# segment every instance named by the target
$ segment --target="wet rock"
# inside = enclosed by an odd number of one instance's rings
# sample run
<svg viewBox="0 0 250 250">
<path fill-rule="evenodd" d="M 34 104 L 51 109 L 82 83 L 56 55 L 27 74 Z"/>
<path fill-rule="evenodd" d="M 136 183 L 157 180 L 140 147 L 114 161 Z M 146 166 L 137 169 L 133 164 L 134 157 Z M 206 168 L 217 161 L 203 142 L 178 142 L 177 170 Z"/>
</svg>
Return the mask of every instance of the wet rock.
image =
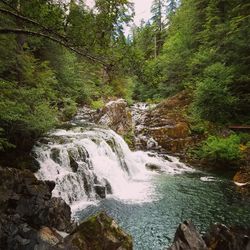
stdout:
<svg viewBox="0 0 250 250">
<path fill-rule="evenodd" d="M 105 186 L 107 194 L 112 194 L 112 188 L 109 182 L 105 179 L 104 178 Z"/>
<path fill-rule="evenodd" d="M 168 250 L 208 250 L 208 249 L 204 241 L 198 232 L 197 232 L 195 227 L 192 222 L 188 221 L 185 221 L 179 225 L 175 234 L 174 241 L 172 245 Z"/>
<path fill-rule="evenodd" d="M 70 166 L 73 172 L 77 172 L 78 168 L 78 164 L 74 158 L 70 155 L 69 156 L 70 162 Z"/>
<path fill-rule="evenodd" d="M 94 188 L 96 193 L 99 197 L 103 199 L 106 198 L 106 190 L 105 186 L 99 185 L 95 185 Z"/>
<path fill-rule="evenodd" d="M 234 175 L 233 180 L 236 185 L 236 190 L 244 196 L 249 197 L 250 195 L 250 168 L 249 166 L 247 167 L 243 167 L 237 171 L 238 172 Z"/>
<path fill-rule="evenodd" d="M 136 142 L 136 149 L 147 149 L 164 150 L 171 153 L 180 155 L 184 155 L 191 146 L 196 144 L 200 139 L 196 136 L 192 136 L 189 122 L 184 114 L 187 112 L 188 107 L 191 102 L 191 97 L 187 91 L 182 91 L 176 95 L 165 100 L 160 103 L 154 107 L 150 108 L 139 108 L 134 105 L 133 114 L 133 120 L 135 128 Z"/>
<path fill-rule="evenodd" d="M 60 157 L 60 149 L 56 148 L 52 148 L 51 151 L 51 152 L 50 156 L 52 160 L 60 165 L 62 164 Z"/>
<path fill-rule="evenodd" d="M 104 213 L 99 213 L 99 214 L 90 218 L 86 221 L 80 224 L 70 235 L 65 238 L 64 249 L 73 250 L 89 249 L 112 250 L 132 250 L 132 238 L 121 229 L 113 219 L 108 216 Z"/>
<path fill-rule="evenodd" d="M 215 224 L 210 228 L 209 232 L 204 235 L 204 239 L 209 249 L 214 250 L 250 250 L 250 244 L 249 229 L 247 232 L 246 230 L 229 228 L 227 226 L 220 224 Z"/>
<path fill-rule="evenodd" d="M 146 167 L 147 168 L 152 171 L 160 171 L 161 169 L 161 167 L 155 164 L 150 163 L 149 165 L 147 162 Z"/>
<path fill-rule="evenodd" d="M 117 100 L 108 102 L 105 106 L 100 112 L 98 120 L 98 123 L 109 127 L 118 133 L 118 134 L 123 135 L 127 134 L 128 132 L 132 130 L 132 116 L 127 104 L 127 102 L 123 99 L 119 99 Z"/>
<path fill-rule="evenodd" d="M 249 183 L 250 185 L 250 167 L 244 167 L 246 168 L 242 168 L 239 170 L 238 171 L 233 178 L 234 182 L 236 182 L 240 184 L 247 184 Z"/>
</svg>

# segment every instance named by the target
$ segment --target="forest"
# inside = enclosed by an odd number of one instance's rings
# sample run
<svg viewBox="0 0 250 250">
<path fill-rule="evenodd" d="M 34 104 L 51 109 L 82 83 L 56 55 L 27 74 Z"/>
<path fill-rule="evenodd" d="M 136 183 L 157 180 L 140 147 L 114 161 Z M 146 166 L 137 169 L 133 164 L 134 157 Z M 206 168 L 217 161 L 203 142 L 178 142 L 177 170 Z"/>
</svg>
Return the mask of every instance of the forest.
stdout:
<svg viewBox="0 0 250 250">
<path fill-rule="evenodd" d="M 131 249 L 208 250 L 249 250 L 250 242 L 249 224 L 250 220 L 250 6 L 250 1 L 234 0 L 152 0 L 150 18 L 135 25 L 135 0 L 94 0 L 91 6 L 87 0 L 0 0 L 0 221 L 0 249 L 20 250 L 101 249 L 106 250 Z M 112 218 L 119 222 L 120 228 Z"/>
<path fill-rule="evenodd" d="M 1 14 L 0 27 L 0 71 L 1 81 L 0 126 L 1 132 L 0 147 L 2 151 L 15 147 L 24 149 L 29 148 L 34 140 L 63 120 L 68 119 L 74 115 L 78 105 L 88 104 L 95 108 L 101 107 L 105 101 L 112 96 L 125 98 L 129 103 L 136 101 L 147 101 L 154 102 L 173 95 L 184 89 L 189 90 L 193 97 L 191 114 L 194 118 L 221 124 L 249 124 L 250 111 L 249 40 L 249 3 L 236 0 L 219 0 L 213 1 L 203 0 L 163 1 L 154 1 L 151 8 L 152 18 L 147 21 L 142 21 L 140 27 L 132 26 L 132 34 L 126 35 L 123 28 L 133 21 L 133 3 L 125 0 L 107 1 L 97 0 L 92 10 L 82 1 L 77 2 L 72 0 L 68 3 L 61 1 L 32 0 L 28 1 L 1 1 L 0 10 Z"/>
</svg>

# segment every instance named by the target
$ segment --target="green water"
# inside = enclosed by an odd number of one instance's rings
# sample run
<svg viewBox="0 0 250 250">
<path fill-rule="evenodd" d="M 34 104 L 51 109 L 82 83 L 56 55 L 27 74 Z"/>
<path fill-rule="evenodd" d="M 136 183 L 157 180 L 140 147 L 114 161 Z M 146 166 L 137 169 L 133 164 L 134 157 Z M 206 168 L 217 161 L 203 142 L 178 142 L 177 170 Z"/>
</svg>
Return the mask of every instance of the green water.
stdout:
<svg viewBox="0 0 250 250">
<path fill-rule="evenodd" d="M 134 242 L 134 249 L 139 250 L 160 250 L 171 244 L 174 234 L 179 223 L 186 219 L 191 219 L 199 230 L 201 232 L 205 232 L 211 223 L 218 222 L 230 225 L 239 225 L 249 227 L 250 221 L 250 200 L 243 197 L 236 190 L 234 183 L 227 178 L 215 176 L 215 181 L 209 182 L 201 181 L 200 177 L 207 175 L 203 173 L 191 173 L 173 176 L 165 175 L 155 176 L 152 181 L 155 188 L 155 194 L 157 201 L 134 204 L 127 204 L 121 201 L 110 199 L 106 199 L 102 201 L 96 206 L 90 206 L 75 215 L 81 220 L 99 211 L 105 211 L 117 220 L 120 226 L 132 235 Z"/>
</svg>

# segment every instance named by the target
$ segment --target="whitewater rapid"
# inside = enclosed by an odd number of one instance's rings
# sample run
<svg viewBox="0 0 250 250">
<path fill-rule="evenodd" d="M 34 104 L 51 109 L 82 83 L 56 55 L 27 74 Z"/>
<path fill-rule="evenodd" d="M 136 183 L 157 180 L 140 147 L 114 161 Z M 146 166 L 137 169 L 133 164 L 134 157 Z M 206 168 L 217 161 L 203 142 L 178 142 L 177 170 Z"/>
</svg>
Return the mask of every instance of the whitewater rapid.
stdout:
<svg viewBox="0 0 250 250">
<path fill-rule="evenodd" d="M 93 125 L 83 127 L 72 123 L 69 129 L 58 129 L 50 132 L 36 144 L 33 150 L 36 160 L 40 163 L 40 168 L 36 175 L 37 179 L 54 181 L 56 185 L 52 193 L 56 197 L 62 197 L 71 207 L 73 212 L 89 205 L 97 202 L 102 198 L 110 197 L 128 202 L 149 202 L 158 198 L 154 195 L 153 176 L 160 174 L 180 174 L 186 171 L 194 171 L 182 163 L 177 158 L 150 152 L 146 152 L 140 151 L 132 152 L 126 143 L 123 138 L 110 129 L 101 128 Z"/>
</svg>

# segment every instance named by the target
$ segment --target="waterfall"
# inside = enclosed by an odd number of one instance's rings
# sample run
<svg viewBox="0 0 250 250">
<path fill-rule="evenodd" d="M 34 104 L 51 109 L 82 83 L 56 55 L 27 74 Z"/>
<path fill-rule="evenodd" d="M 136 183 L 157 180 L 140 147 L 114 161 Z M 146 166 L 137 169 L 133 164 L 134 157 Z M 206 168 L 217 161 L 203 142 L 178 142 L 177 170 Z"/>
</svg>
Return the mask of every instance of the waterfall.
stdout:
<svg viewBox="0 0 250 250">
<path fill-rule="evenodd" d="M 162 157 L 156 153 L 139 151 L 132 152 L 124 140 L 112 130 L 97 127 L 91 128 L 84 128 L 76 125 L 69 129 L 58 129 L 51 132 L 37 143 L 33 150 L 36 158 L 40 165 L 40 169 L 36 174 L 37 178 L 44 180 L 49 180 L 54 181 L 56 185 L 53 191 L 53 196 L 61 197 L 72 207 L 85 204 L 105 198 L 108 194 L 116 198 L 127 200 L 141 201 L 148 199 L 153 190 L 152 181 L 153 176 L 163 172 L 170 174 L 176 174 L 191 170 L 182 163 L 173 157 Z"/>
</svg>

